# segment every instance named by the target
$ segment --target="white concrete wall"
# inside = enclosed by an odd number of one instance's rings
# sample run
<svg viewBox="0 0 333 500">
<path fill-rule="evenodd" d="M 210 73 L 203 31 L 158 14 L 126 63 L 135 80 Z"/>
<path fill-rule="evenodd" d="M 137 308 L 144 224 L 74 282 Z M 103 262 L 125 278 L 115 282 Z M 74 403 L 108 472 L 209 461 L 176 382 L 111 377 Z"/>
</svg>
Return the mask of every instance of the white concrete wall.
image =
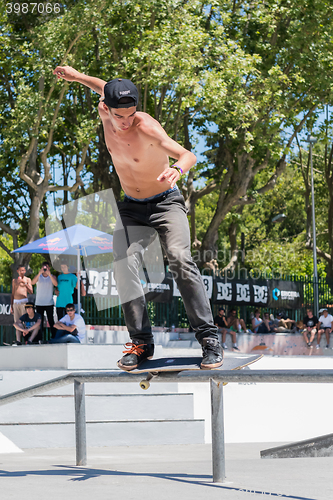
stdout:
<svg viewBox="0 0 333 500">
<path fill-rule="evenodd" d="M 332 405 L 333 384 L 320 383 L 316 384 L 291 383 L 285 384 L 262 383 L 258 384 L 229 383 L 224 389 L 224 405 L 225 437 L 226 443 L 275 442 L 292 442 L 328 434 L 333 432 Z M 248 368 L 253 369 L 333 369 L 333 357 L 322 357 L 318 358 L 289 356 L 283 357 L 276 357 L 266 356 Z M 179 383 L 179 392 L 194 392 L 194 418 L 205 418 L 205 443 L 211 443 L 211 413 L 210 390 L 209 384 L 203 383 Z"/>
</svg>

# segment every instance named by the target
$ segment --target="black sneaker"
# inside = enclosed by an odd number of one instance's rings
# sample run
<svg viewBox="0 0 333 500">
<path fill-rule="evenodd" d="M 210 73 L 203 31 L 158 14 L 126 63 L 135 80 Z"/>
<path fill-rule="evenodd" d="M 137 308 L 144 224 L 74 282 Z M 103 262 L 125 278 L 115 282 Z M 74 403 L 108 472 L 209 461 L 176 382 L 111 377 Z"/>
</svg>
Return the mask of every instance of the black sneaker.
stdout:
<svg viewBox="0 0 333 500">
<path fill-rule="evenodd" d="M 127 350 L 123 351 L 124 355 L 117 363 L 118 367 L 126 371 L 130 371 L 138 367 L 138 365 L 147 359 L 152 359 L 154 352 L 154 344 L 146 344 L 142 341 L 135 339 L 130 342 L 125 344 L 126 349 Z"/>
<path fill-rule="evenodd" d="M 237 345 L 233 345 L 233 350 L 240 351 L 239 347 Z"/>
<path fill-rule="evenodd" d="M 203 369 L 212 369 L 220 367 L 223 363 L 223 351 L 220 345 L 218 340 L 213 338 L 208 337 L 202 340 L 202 344 L 203 358 L 200 366 L 202 370 Z"/>
<path fill-rule="evenodd" d="M 13 341 L 12 346 L 16 346 L 21 345 L 23 344 L 19 341 Z"/>
</svg>

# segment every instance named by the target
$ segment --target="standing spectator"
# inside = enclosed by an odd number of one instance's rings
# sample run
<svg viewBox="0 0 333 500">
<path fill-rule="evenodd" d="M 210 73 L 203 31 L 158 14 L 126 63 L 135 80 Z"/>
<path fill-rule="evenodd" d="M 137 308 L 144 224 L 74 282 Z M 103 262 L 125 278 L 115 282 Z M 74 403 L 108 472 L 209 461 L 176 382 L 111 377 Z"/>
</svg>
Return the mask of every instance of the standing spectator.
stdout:
<svg viewBox="0 0 333 500">
<path fill-rule="evenodd" d="M 223 307 L 220 307 L 218 313 L 219 314 L 215 316 L 214 320 L 214 324 L 217 326 L 219 331 L 222 335 L 222 345 L 223 349 L 227 349 L 226 340 L 226 335 L 227 333 L 231 334 L 232 338 L 233 345 L 233 349 L 238 351 L 239 349 L 237 345 L 237 339 L 236 332 L 233 331 L 229 329 L 225 315 L 225 311 Z"/>
<path fill-rule="evenodd" d="M 259 327 L 262 322 L 262 320 L 260 317 L 260 310 L 258 309 L 256 309 L 254 313 L 254 316 L 252 320 L 252 329 L 254 333 L 257 333 Z"/>
<path fill-rule="evenodd" d="M 17 342 L 13 345 L 21 345 L 21 334 L 23 335 L 24 341 L 27 345 L 32 344 L 35 339 L 37 340 L 41 339 L 41 336 L 37 337 L 38 333 L 39 334 L 41 322 L 41 316 L 35 312 L 33 303 L 27 302 L 25 305 L 25 312 L 14 325 L 16 329 L 17 335 Z"/>
<path fill-rule="evenodd" d="M 318 323 L 318 319 L 317 317 L 313 315 L 313 313 L 311 309 L 307 309 L 307 316 L 304 317 L 303 322 L 303 335 L 304 339 L 307 344 L 308 347 L 312 347 L 312 343 L 316 334 L 317 330 L 316 326 Z M 310 335 L 310 338 L 307 336 Z M 318 346 L 319 342 L 317 342 Z"/>
<path fill-rule="evenodd" d="M 21 316 L 25 314 L 25 305 L 28 301 L 28 293 L 31 294 L 33 293 L 33 287 L 32 289 L 31 279 L 25 276 L 26 272 L 25 266 L 21 265 L 17 267 L 18 278 L 12 280 L 11 307 L 11 312 L 14 317 L 14 324 L 18 322 Z M 16 329 L 16 341 L 20 342 L 21 336 L 21 331 Z"/>
<path fill-rule="evenodd" d="M 235 308 L 233 308 L 229 311 L 227 321 L 228 323 L 228 327 L 234 331 L 239 332 L 243 329 L 245 333 L 248 333 L 245 323 L 243 319 L 238 319 L 237 317 L 237 313 Z"/>
<path fill-rule="evenodd" d="M 36 306 L 36 312 L 40 315 L 42 320 L 41 325 L 41 333 L 43 340 L 47 340 L 44 337 L 44 329 L 43 324 L 44 316 L 44 312 L 46 312 L 47 317 L 51 332 L 51 336 L 54 337 L 55 333 L 53 329 L 54 323 L 54 300 L 53 302 L 54 287 L 56 287 L 58 283 L 56 277 L 51 274 L 50 270 L 50 266 L 48 262 L 44 261 L 40 270 L 38 274 L 34 277 L 32 281 L 32 285 L 36 285 L 37 288 L 35 304 Z"/>
<path fill-rule="evenodd" d="M 333 327 L 333 317 L 330 313 L 329 315 L 327 308 L 323 308 L 321 316 L 319 318 L 317 327 L 318 331 L 317 338 L 317 343 L 316 348 L 319 349 L 321 336 L 324 332 L 325 333 L 326 339 L 326 346 L 327 350 L 329 347 L 330 337 L 330 333 L 332 333 Z"/>
<path fill-rule="evenodd" d="M 75 308 L 73 303 L 66 304 L 66 315 L 62 318 L 56 323 L 55 322 L 54 328 L 58 330 L 55 337 L 48 342 L 50 343 L 78 343 L 85 338 L 86 330 L 85 323 L 81 315 L 75 313 Z"/>
<path fill-rule="evenodd" d="M 76 274 L 78 281 L 77 285 L 74 290 L 73 292 L 72 301 L 74 303 L 75 307 L 76 313 L 81 314 L 81 312 L 84 312 L 81 307 L 80 313 L 78 310 L 78 288 L 80 285 L 80 297 L 82 297 L 86 296 L 86 289 L 83 281 L 81 275 L 80 277 L 78 272 Z M 69 271 L 73 273 L 77 270 L 74 266 L 70 266 Z"/>
<path fill-rule="evenodd" d="M 66 305 L 73 302 L 73 294 L 74 290 L 77 285 L 78 280 L 75 274 L 70 273 L 68 267 L 67 263 L 63 262 L 61 264 L 61 274 L 57 277 L 58 287 L 58 291 L 59 293 L 57 297 L 56 306 L 57 316 L 59 321 L 66 313 Z"/>
</svg>

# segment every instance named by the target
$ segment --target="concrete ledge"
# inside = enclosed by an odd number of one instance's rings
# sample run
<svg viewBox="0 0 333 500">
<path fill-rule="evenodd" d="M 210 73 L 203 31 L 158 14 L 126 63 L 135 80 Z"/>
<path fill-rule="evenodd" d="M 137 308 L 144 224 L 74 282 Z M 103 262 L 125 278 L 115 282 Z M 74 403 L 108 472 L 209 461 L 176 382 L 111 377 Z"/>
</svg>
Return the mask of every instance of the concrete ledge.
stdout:
<svg viewBox="0 0 333 500">
<path fill-rule="evenodd" d="M 327 434 L 329 435 L 320 436 L 312 439 L 296 442 L 291 444 L 263 450 L 260 453 L 261 458 L 290 458 L 313 457 L 333 457 L 333 434 Z"/>
<path fill-rule="evenodd" d="M 2 371 L 12 370 L 57 369 L 65 370 L 82 369 L 86 370 L 113 369 L 117 369 L 117 361 L 122 357 L 123 345 L 101 344 L 60 344 L 46 345 L 14 346 L 0 347 L 0 366 Z M 155 344 L 155 357 L 162 356 L 162 347 Z"/>
<path fill-rule="evenodd" d="M 326 343 L 325 335 L 321 337 L 320 348 L 316 349 L 317 340 L 316 336 L 311 348 L 308 347 L 305 342 L 302 334 L 285 333 L 269 334 L 247 334 L 241 333 L 237 335 L 238 346 L 242 353 L 262 353 L 266 355 L 291 356 L 333 356 L 333 349 L 325 349 Z M 226 342 L 229 349 L 232 347 L 231 336 L 227 334 L 227 340 Z M 331 340 L 331 344 L 333 347 L 333 343 Z"/>
</svg>

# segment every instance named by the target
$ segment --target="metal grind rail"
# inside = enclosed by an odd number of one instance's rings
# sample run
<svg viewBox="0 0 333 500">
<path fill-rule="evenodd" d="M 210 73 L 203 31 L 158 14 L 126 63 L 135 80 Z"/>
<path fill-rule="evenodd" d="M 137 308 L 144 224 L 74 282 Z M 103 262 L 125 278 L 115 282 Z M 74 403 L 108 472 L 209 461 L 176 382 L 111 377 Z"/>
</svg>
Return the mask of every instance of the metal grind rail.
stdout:
<svg viewBox="0 0 333 500">
<path fill-rule="evenodd" d="M 208 371 L 202 370 L 175 372 L 161 372 L 154 378 L 154 382 L 205 382 L 210 381 L 211 395 L 212 451 L 213 482 L 225 482 L 225 455 L 223 403 L 223 384 L 228 383 L 243 383 L 247 382 L 258 383 L 333 383 L 333 370 L 250 370 L 218 370 Z M 74 382 L 75 418 L 76 452 L 76 465 L 87 465 L 86 427 L 85 404 L 85 382 L 116 382 L 121 383 L 141 381 L 146 373 L 132 374 L 121 371 L 112 371 L 96 372 L 90 371 L 88 372 L 74 372 L 0 397 L 0 406 L 66 385 Z"/>
</svg>

